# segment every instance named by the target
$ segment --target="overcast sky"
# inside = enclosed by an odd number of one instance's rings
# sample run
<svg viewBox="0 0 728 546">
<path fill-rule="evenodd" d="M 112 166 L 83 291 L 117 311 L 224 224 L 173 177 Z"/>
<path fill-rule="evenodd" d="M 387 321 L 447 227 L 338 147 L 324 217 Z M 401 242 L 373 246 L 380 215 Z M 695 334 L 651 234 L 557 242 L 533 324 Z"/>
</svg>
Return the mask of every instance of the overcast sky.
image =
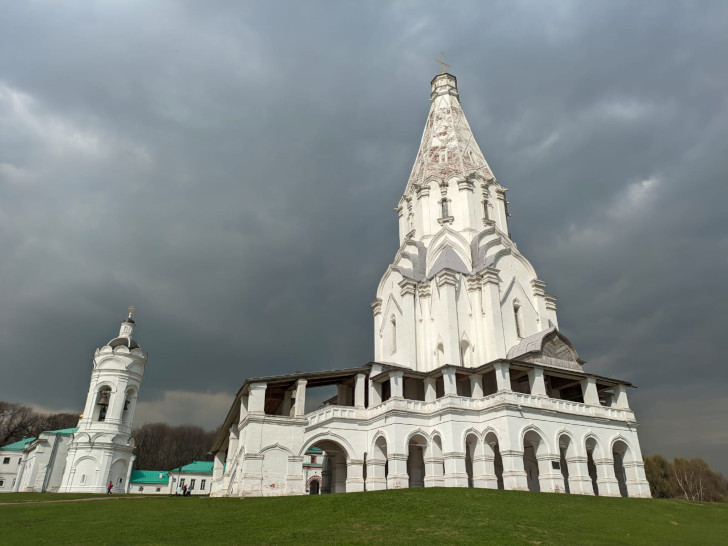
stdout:
<svg viewBox="0 0 728 546">
<path fill-rule="evenodd" d="M 440 70 L 434 59 L 443 51 L 457 79 L 467 119 L 498 180 L 509 189 L 512 236 L 558 300 L 560 325 L 594 373 L 627 379 L 640 388 L 630 391 L 644 453 L 701 457 L 728 474 L 728 368 L 723 344 L 728 333 L 728 5 L 724 2 L 293 2 L 53 2 L 0 0 L 0 398 L 53 410 L 83 410 L 94 349 L 115 336 L 128 305 L 136 305 L 137 339 L 149 357 L 135 422 L 162 420 L 214 428 L 222 422 L 234 394 L 246 377 L 362 365 L 373 358 L 371 303 L 378 283 L 398 247 L 395 207 L 407 183 L 429 107 L 429 81 Z"/>
</svg>

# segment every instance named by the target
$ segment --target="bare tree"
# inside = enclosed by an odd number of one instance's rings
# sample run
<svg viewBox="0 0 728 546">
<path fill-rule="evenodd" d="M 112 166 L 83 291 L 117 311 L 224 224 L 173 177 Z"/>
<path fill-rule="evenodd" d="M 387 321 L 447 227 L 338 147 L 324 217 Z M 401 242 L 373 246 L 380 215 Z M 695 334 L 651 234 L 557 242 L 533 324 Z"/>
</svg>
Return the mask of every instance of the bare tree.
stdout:
<svg viewBox="0 0 728 546">
<path fill-rule="evenodd" d="M 0 401 L 0 446 L 15 442 L 27 437 L 35 436 L 38 432 L 40 417 L 32 408 L 19 404 Z"/>
</svg>

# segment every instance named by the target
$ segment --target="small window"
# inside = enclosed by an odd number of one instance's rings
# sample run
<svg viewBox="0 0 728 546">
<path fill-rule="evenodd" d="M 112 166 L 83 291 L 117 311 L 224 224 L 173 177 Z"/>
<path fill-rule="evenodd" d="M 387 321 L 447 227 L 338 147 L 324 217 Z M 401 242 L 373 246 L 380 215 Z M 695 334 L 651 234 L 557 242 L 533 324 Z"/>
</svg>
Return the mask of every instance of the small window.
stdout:
<svg viewBox="0 0 728 546">
<path fill-rule="evenodd" d="M 390 320 L 391 326 L 391 354 L 396 353 L 397 349 L 397 330 L 396 319 L 393 315 Z"/>
<path fill-rule="evenodd" d="M 85 485 L 86 481 L 86 475 L 84 474 L 82 474 L 80 479 L 80 483 L 81 485 Z"/>
<path fill-rule="evenodd" d="M 3 464 L 9 464 L 10 462 L 10 457 L 5 457 L 3 460 Z"/>
<path fill-rule="evenodd" d="M 185 478 L 181 478 L 180 481 L 179 485 L 180 487 L 184 485 L 185 483 Z"/>
<path fill-rule="evenodd" d="M 0 487 L 4 487 L 4 480 L 0 480 Z"/>
<path fill-rule="evenodd" d="M 117 483 L 119 485 L 121 485 L 123 481 L 123 478 L 119 477 Z"/>
<path fill-rule="evenodd" d="M 143 486 L 139 486 L 138 490 L 139 492 L 143 492 L 144 489 Z"/>
<path fill-rule="evenodd" d="M 157 487 L 156 490 L 157 493 L 161 492 L 161 488 Z"/>
<path fill-rule="evenodd" d="M 484 209 L 484 219 L 486 220 L 490 220 L 489 213 L 489 203 L 487 199 L 483 201 Z"/>
<path fill-rule="evenodd" d="M 315 456 L 311 456 L 311 463 L 314 464 L 316 463 L 317 457 Z"/>
<path fill-rule="evenodd" d="M 441 218 L 444 219 L 449 217 L 449 203 L 447 199 L 443 199 L 441 202 Z"/>
<path fill-rule="evenodd" d="M 523 336 L 523 329 L 520 303 L 516 301 L 513 305 L 514 313 L 514 318 L 517 337 L 522 340 Z"/>
<path fill-rule="evenodd" d="M 206 480 L 202 478 L 200 486 L 200 490 L 205 490 L 206 482 Z"/>
<path fill-rule="evenodd" d="M 194 488 L 196 479 L 191 479 L 190 482 L 190 488 Z"/>
</svg>

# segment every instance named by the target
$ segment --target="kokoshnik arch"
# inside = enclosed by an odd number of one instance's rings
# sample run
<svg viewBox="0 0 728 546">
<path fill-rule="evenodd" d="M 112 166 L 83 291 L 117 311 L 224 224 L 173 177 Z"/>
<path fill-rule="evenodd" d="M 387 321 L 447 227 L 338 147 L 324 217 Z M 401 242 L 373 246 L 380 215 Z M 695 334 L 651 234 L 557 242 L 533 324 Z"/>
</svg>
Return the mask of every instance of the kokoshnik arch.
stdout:
<svg viewBox="0 0 728 546">
<path fill-rule="evenodd" d="M 506 189 L 496 180 L 471 131 L 460 104 L 456 78 L 444 72 L 431 81 L 431 106 L 417 157 L 398 208 L 400 248 L 379 283 L 373 304 L 375 360 L 361 367 L 249 379 L 242 385 L 211 449 L 215 456 L 212 490 L 214 496 L 262 496 L 344 492 L 432 486 L 495 488 L 618 496 L 649 497 L 634 416 L 627 399 L 628 382 L 587 372 L 572 343 L 559 331 L 555 301 L 509 236 Z M 324 451 L 321 488 L 308 488 L 303 467 L 304 455 L 313 447 Z M 307 391 L 335 385 L 337 394 L 316 408 L 306 408 Z"/>
</svg>

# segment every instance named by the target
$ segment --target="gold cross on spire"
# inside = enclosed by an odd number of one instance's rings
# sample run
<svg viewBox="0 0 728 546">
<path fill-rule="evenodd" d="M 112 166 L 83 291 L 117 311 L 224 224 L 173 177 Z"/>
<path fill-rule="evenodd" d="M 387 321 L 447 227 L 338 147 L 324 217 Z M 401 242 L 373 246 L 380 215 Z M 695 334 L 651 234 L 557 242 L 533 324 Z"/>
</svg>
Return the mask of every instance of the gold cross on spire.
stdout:
<svg viewBox="0 0 728 546">
<path fill-rule="evenodd" d="M 129 316 L 131 317 L 135 309 L 136 308 L 132 305 L 128 308 L 129 312 Z"/>
<path fill-rule="evenodd" d="M 441 73 L 444 74 L 445 72 L 445 67 L 450 67 L 450 65 L 444 62 L 444 52 L 441 52 L 441 59 L 436 59 L 436 62 L 440 63 L 441 67 Z"/>
</svg>

